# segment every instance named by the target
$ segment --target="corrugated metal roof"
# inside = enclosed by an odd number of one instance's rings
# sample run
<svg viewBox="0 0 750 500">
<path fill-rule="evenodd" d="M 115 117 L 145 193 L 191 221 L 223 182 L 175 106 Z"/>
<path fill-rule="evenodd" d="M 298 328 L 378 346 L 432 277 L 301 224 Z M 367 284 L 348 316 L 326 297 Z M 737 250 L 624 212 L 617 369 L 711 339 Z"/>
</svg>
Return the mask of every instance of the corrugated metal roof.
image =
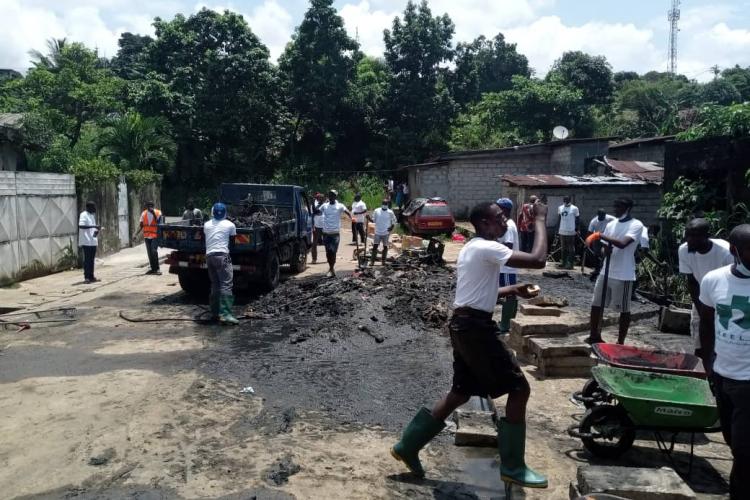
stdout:
<svg viewBox="0 0 750 500">
<path fill-rule="evenodd" d="M 623 147 L 630 147 L 642 144 L 654 143 L 661 142 L 665 142 L 670 141 L 675 139 L 675 135 L 667 135 L 665 136 L 661 136 L 646 138 L 642 138 L 616 143 L 610 145 L 610 149 L 615 149 Z"/>
<path fill-rule="evenodd" d="M 511 186 L 526 187 L 568 187 L 598 185 L 645 185 L 649 183 L 642 180 L 633 179 L 625 176 L 588 176 L 538 175 L 504 175 L 500 178 Z"/>
<path fill-rule="evenodd" d="M 612 171 L 634 179 L 660 183 L 663 181 L 664 173 L 664 169 L 656 163 L 652 162 L 632 161 L 615 160 L 605 157 L 605 161 Z"/>
</svg>

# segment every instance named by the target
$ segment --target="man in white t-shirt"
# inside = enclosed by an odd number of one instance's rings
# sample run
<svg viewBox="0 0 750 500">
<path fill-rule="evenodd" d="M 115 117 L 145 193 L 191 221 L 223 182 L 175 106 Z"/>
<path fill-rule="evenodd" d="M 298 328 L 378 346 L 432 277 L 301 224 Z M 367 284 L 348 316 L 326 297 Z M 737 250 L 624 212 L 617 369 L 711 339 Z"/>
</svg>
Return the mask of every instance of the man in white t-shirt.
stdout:
<svg viewBox="0 0 750 500">
<path fill-rule="evenodd" d="M 696 352 L 700 354 L 699 320 L 698 308 L 700 292 L 700 284 L 705 275 L 711 271 L 734 263 L 734 258 L 731 253 L 729 243 L 724 239 L 710 239 L 710 226 L 707 220 L 703 218 L 696 218 L 687 223 L 684 234 L 685 242 L 678 247 L 679 272 L 687 276 L 688 288 L 691 298 L 692 304 L 690 330 Z"/>
<path fill-rule="evenodd" d="M 588 229 L 589 234 L 597 233 L 602 233 L 610 222 L 617 219 L 614 216 L 607 214 L 603 208 L 599 208 L 595 217 L 590 222 Z M 595 281 L 600 273 L 602 262 L 601 256 L 602 250 L 602 245 L 601 241 L 595 241 L 590 251 L 596 256 L 595 268 L 590 277 L 591 281 Z"/>
<path fill-rule="evenodd" d="M 381 242 L 383 246 L 382 261 L 383 266 L 386 262 L 390 233 L 394 227 L 397 221 L 395 214 L 389 207 L 389 201 L 383 198 L 381 206 L 374 210 L 372 216 L 367 216 L 375 225 L 373 244 L 370 262 L 371 266 L 374 265 Z"/>
<path fill-rule="evenodd" d="M 580 215 L 578 207 L 572 204 L 569 196 L 563 197 L 563 204 L 558 207 L 559 222 L 558 233 L 561 244 L 561 258 L 560 267 L 563 269 L 573 269 L 574 265 L 576 236 L 579 234 L 578 228 Z"/>
<path fill-rule="evenodd" d="M 317 264 L 318 246 L 322 243 L 323 229 L 323 216 L 320 210 L 320 208 L 324 202 L 323 194 L 319 192 L 315 194 L 313 204 L 313 231 L 311 251 L 312 259 L 312 264 Z"/>
<path fill-rule="evenodd" d="M 469 241 L 460 252 L 457 262 L 457 280 L 453 314 L 448 324 L 453 348 L 453 383 L 450 392 L 430 410 L 422 408 L 403 431 L 401 439 L 391 450 L 393 457 L 405 463 L 417 477 L 424 477 L 424 472 L 418 456 L 419 450 L 445 427 L 445 421 L 455 409 L 468 401 L 472 395 L 495 398 L 508 394 L 505 416 L 497 422 L 499 452 L 501 459 L 500 473 L 503 481 L 529 487 L 543 488 L 547 486 L 547 478 L 526 466 L 524 455 L 526 406 L 530 393 L 530 387 L 512 352 L 500 338 L 497 325 L 491 318 L 499 296 L 517 295 L 528 297 L 534 294 L 529 285 L 517 285 L 498 289 L 497 278 L 506 264 L 516 267 L 541 269 L 545 266 L 547 243 L 545 224 L 547 206 L 535 205 L 535 222 L 538 234 L 531 254 L 509 249 L 497 241 L 507 230 L 506 217 L 495 203 L 481 203 L 471 210 L 470 219 L 478 236 Z"/>
<path fill-rule="evenodd" d="M 708 272 L 700 283 L 699 307 L 700 319 L 700 333 L 704 365 L 711 378 L 719 412 L 720 422 L 725 441 L 730 447 L 733 457 L 733 463 L 730 475 L 730 500 L 746 499 L 750 489 L 750 223 L 734 227 L 729 236 L 730 249 L 737 263 Z"/>
<path fill-rule="evenodd" d="M 630 309 L 632 297 L 632 288 L 636 278 L 636 272 L 635 253 L 641 238 L 644 225 L 638 220 L 633 218 L 630 214 L 633 204 L 631 199 L 621 198 L 614 201 L 614 213 L 617 220 L 610 222 L 602 233 L 593 233 L 586 240 L 590 242 L 601 241 L 605 244 L 603 248 L 605 273 L 607 268 L 607 260 L 609 260 L 608 277 L 606 287 L 606 295 L 602 303 L 602 297 L 604 290 L 604 276 L 600 275 L 595 284 L 591 310 L 591 331 L 587 343 L 602 343 L 601 332 L 601 321 L 604 307 L 608 307 L 620 313 L 619 322 L 618 344 L 624 344 L 629 328 L 631 318 Z"/>
<path fill-rule="evenodd" d="M 343 213 L 352 218 L 351 214 L 344 205 L 337 201 L 337 193 L 334 189 L 328 192 L 328 201 L 321 205 L 320 210 L 323 217 L 323 241 L 326 252 L 326 256 L 329 267 L 327 277 L 335 277 L 335 270 L 336 256 L 340 241 L 341 215 Z"/>
<path fill-rule="evenodd" d="M 357 245 L 358 235 L 362 244 L 365 244 L 366 238 L 365 224 L 367 213 L 367 207 L 364 201 L 362 201 L 360 193 L 356 193 L 353 200 L 351 213 L 352 217 L 352 245 Z"/>
<path fill-rule="evenodd" d="M 226 219 L 227 208 L 223 203 L 215 203 L 212 209 L 212 218 L 204 224 L 204 230 L 206 249 L 206 261 L 208 274 L 211 282 L 210 303 L 212 319 L 218 320 L 223 324 L 238 324 L 239 322 L 233 314 L 232 308 L 234 303 L 234 299 L 232 291 L 233 283 L 233 266 L 230 254 L 230 239 L 237 234 L 235 224 Z"/>
<path fill-rule="evenodd" d="M 94 275 L 95 256 L 98 244 L 98 234 L 102 227 L 96 224 L 96 204 L 89 200 L 86 204 L 86 209 L 80 213 L 78 226 L 79 230 L 79 245 L 82 249 L 84 258 L 83 266 L 84 276 L 84 283 L 88 284 L 99 281 Z"/>
<path fill-rule="evenodd" d="M 501 209 L 506 218 L 507 230 L 504 235 L 498 241 L 511 249 L 520 249 L 519 235 L 516 223 L 512 220 L 511 215 L 513 208 L 513 202 L 508 198 L 500 198 L 495 202 Z M 513 294 L 504 299 L 499 326 L 500 333 L 506 334 L 510 332 L 510 323 L 512 319 L 516 317 L 518 305 L 517 299 Z M 499 274 L 499 287 L 511 286 L 517 284 L 517 270 L 511 267 L 504 266 L 503 272 Z"/>
</svg>

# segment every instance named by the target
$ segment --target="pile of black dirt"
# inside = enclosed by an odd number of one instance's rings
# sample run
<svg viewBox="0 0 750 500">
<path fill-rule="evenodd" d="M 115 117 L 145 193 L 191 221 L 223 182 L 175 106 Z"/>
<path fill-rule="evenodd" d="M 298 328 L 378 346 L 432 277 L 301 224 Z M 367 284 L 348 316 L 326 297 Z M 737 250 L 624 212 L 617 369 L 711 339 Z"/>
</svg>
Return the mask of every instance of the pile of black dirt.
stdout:
<svg viewBox="0 0 750 500">
<path fill-rule="evenodd" d="M 289 324 L 303 325 L 304 335 L 291 335 L 292 343 L 298 343 L 317 336 L 328 336 L 333 343 L 350 335 L 368 335 L 381 342 L 379 334 L 407 325 L 416 330 L 422 331 L 442 328 L 447 320 L 455 289 L 455 273 L 453 269 L 441 266 L 421 265 L 405 265 L 397 260 L 393 265 L 379 266 L 358 271 L 353 275 L 332 279 L 320 277 L 285 281 L 273 292 L 249 304 L 247 315 L 261 315 L 271 321 L 283 321 Z"/>
</svg>

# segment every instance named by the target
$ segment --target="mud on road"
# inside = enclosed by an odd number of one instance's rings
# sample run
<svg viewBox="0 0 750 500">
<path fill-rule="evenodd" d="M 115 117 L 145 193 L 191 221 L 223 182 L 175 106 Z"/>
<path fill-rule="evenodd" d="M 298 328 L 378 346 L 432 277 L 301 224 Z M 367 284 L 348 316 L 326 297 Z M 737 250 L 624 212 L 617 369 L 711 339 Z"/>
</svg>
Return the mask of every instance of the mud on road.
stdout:
<svg viewBox="0 0 750 500">
<path fill-rule="evenodd" d="M 175 285 L 176 277 L 165 275 L 160 281 L 135 279 L 80 305 L 77 324 L 33 329 L 18 335 L 0 331 L 0 414 L 0 430 L 6 438 L 0 445 L 0 482 L 13 496 L 33 498 L 470 498 L 503 498 L 494 450 L 462 450 L 453 446 L 449 428 L 422 453 L 429 474 L 425 481 L 414 481 L 387 451 L 418 407 L 431 404 L 450 387 L 452 352 L 444 328 L 455 286 L 454 270 L 444 267 L 378 266 L 359 276 L 342 276 L 331 281 L 317 276 L 287 280 L 272 294 L 239 300 L 247 318 L 238 327 L 225 328 L 188 321 L 203 314 L 206 306 L 185 296 Z M 583 379 L 538 380 L 531 374 L 532 398 L 529 408 L 529 461 L 550 475 L 550 490 L 526 493 L 525 498 L 565 498 L 576 466 L 589 460 L 578 442 L 564 433 L 579 411 L 568 402 L 569 394 L 583 385 Z M 720 458 L 727 452 L 713 435 L 702 450 L 719 459 L 699 462 L 701 492 L 720 493 L 727 468 Z M 555 280 L 535 275 L 529 279 L 575 303 L 588 304 L 592 285 L 579 277 Z M 667 465 L 651 445 L 634 451 L 625 463 Z M 634 338 L 649 341 L 654 320 L 634 325 Z M 131 323 L 117 316 L 123 309 L 132 317 L 189 320 Z M 681 451 L 677 462 L 687 460 Z"/>
</svg>

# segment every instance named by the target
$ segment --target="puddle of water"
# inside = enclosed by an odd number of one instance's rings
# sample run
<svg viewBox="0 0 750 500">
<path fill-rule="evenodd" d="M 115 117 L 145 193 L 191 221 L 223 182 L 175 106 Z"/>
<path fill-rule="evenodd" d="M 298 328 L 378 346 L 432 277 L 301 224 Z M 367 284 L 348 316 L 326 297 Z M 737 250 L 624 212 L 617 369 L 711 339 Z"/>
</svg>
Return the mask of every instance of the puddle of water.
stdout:
<svg viewBox="0 0 750 500">
<path fill-rule="evenodd" d="M 504 485 L 500 478 L 499 467 L 499 463 L 496 459 L 497 451 L 492 448 L 461 447 L 460 450 L 462 457 L 460 462 L 461 466 L 461 473 L 460 480 L 465 483 L 471 486 L 476 496 L 482 500 L 493 500 L 505 498 Z"/>
</svg>

